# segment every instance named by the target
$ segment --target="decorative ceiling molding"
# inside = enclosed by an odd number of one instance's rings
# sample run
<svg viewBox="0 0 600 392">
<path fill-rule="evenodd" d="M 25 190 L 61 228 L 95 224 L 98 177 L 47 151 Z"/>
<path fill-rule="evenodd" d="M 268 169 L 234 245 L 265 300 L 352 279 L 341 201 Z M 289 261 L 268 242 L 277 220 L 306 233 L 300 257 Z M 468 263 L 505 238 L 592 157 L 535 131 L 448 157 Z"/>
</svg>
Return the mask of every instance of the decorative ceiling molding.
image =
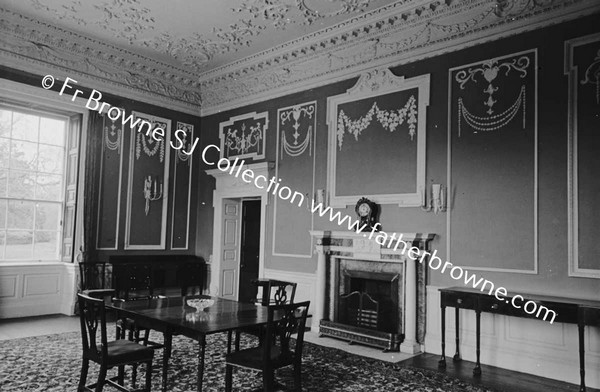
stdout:
<svg viewBox="0 0 600 392">
<path fill-rule="evenodd" d="M 80 85 L 99 90 L 103 93 L 121 96 L 169 108 L 198 116 L 201 104 L 198 79 L 191 73 L 85 36 L 22 15 L 0 7 L 0 64 L 9 67 L 40 75 L 52 74 L 57 78 L 63 80 L 68 76 L 78 81 Z"/>
<path fill-rule="evenodd" d="M 485 42 L 600 12 L 600 3 L 596 0 L 506 0 L 418 1 L 402 0 L 349 19 L 345 22 L 204 73 L 200 75 L 200 86 L 203 102 L 202 115 L 207 115 L 301 91 L 353 77 L 370 68 L 382 66 L 393 66 L 457 50 Z"/>
<path fill-rule="evenodd" d="M 117 95 L 197 115 L 202 105 L 202 116 L 281 96 L 354 77 L 371 68 L 398 65 L 599 12 L 600 4 L 597 0 L 399 0 L 375 9 L 367 9 L 376 0 L 338 0 L 327 2 L 296 0 L 285 2 L 270 0 L 244 0 L 238 8 L 229 8 L 230 12 L 244 13 L 246 17 L 227 27 L 213 29 L 210 37 L 199 34 L 179 38 L 167 32 L 143 41 L 143 46 L 181 61 L 178 66 L 99 40 L 0 7 L 0 64 L 40 75 L 52 74 L 59 79 L 69 76 L 83 85 L 105 93 Z M 141 29 L 153 29 L 152 16 L 139 0 L 101 0 L 93 5 L 100 15 L 90 22 L 126 40 L 142 42 Z M 349 18 L 345 21 L 203 73 L 198 73 L 214 56 L 234 51 L 251 44 L 259 34 L 264 35 L 269 24 L 284 30 L 294 24 L 309 25 L 340 14 Z M 46 12 L 57 20 L 68 20 L 78 26 L 85 27 L 85 20 L 75 20 L 83 0 L 76 0 L 51 8 L 38 0 L 31 0 L 38 11 Z M 290 19 L 291 12 L 302 12 L 299 19 Z"/>
</svg>

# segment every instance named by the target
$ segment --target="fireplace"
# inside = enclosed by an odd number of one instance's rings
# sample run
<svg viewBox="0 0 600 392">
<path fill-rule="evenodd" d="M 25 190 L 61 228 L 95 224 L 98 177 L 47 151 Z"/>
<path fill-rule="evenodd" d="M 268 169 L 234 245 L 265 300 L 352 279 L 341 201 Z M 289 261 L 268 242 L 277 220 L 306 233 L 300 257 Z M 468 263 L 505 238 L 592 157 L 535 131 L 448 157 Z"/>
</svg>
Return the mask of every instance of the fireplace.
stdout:
<svg viewBox="0 0 600 392">
<path fill-rule="evenodd" d="M 409 353 L 420 352 L 420 344 L 424 341 L 425 327 L 425 286 L 426 262 L 422 264 L 409 258 L 398 251 L 384 247 L 358 233 L 335 231 L 310 231 L 316 241 L 316 252 L 318 256 L 315 302 L 313 314 L 312 329 L 318 331 L 320 336 L 327 336 L 381 348 L 385 351 L 399 351 Z M 403 240 L 421 250 L 429 250 L 429 243 L 436 234 L 422 233 L 401 233 Z"/>
<path fill-rule="evenodd" d="M 348 271 L 343 278 L 343 286 L 341 283 L 338 298 L 338 308 L 336 320 L 341 324 L 364 328 L 375 331 L 400 334 L 399 309 L 398 281 L 399 275 L 357 271 Z"/>
<path fill-rule="evenodd" d="M 402 340 L 403 324 L 402 320 L 404 303 L 404 262 L 376 262 L 369 260 L 359 260 L 347 258 L 334 258 L 330 264 L 330 280 L 328 284 L 329 295 L 332 299 L 329 311 L 329 320 L 323 320 L 320 325 L 319 333 L 323 336 L 328 336 L 346 340 L 351 343 L 359 343 L 382 348 L 386 351 L 398 351 Z"/>
</svg>

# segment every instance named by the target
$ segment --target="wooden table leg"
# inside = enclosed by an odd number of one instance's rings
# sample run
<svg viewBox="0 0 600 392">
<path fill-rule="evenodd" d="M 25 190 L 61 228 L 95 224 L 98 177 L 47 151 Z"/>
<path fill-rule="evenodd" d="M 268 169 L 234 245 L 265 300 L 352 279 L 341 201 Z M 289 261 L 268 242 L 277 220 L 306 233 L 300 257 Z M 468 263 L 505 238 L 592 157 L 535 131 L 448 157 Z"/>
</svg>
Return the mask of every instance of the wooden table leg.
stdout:
<svg viewBox="0 0 600 392">
<path fill-rule="evenodd" d="M 446 306 L 442 305 L 441 308 L 441 347 L 442 351 L 441 358 L 438 362 L 438 367 L 444 369 L 446 368 L 445 349 L 445 320 Z"/>
<path fill-rule="evenodd" d="M 172 347 L 172 334 L 169 332 L 165 332 L 164 335 L 163 363 L 162 366 L 162 391 L 167 392 L 168 376 L 168 363 L 171 355 Z"/>
<path fill-rule="evenodd" d="M 206 336 L 203 334 L 199 336 L 199 345 L 198 368 L 198 375 L 197 386 L 198 392 L 202 391 L 203 376 L 204 370 L 205 351 L 206 343 Z"/>
<path fill-rule="evenodd" d="M 584 339 L 584 323 L 580 320 L 578 324 L 579 340 L 579 347 L 580 369 L 580 392 L 586 392 L 585 379 L 585 362 Z"/>
<path fill-rule="evenodd" d="M 232 335 L 232 330 L 229 330 L 227 333 L 227 354 L 229 354 L 231 353 Z"/>
<path fill-rule="evenodd" d="M 476 309 L 476 365 L 473 371 L 474 376 L 477 376 L 481 375 L 480 356 L 480 325 L 481 311 L 478 309 Z"/>
<path fill-rule="evenodd" d="M 460 310 L 457 306 L 455 309 L 455 331 L 456 329 L 455 335 L 456 351 L 452 361 L 456 362 L 461 360 L 459 348 L 459 337 L 460 325 L 459 310 Z"/>
</svg>

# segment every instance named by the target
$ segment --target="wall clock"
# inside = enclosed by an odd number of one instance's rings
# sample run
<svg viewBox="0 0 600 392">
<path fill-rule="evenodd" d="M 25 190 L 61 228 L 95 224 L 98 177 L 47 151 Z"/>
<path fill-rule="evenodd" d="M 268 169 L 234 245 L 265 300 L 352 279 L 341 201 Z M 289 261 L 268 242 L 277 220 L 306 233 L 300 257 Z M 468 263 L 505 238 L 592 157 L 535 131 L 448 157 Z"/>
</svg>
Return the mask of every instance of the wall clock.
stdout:
<svg viewBox="0 0 600 392">
<path fill-rule="evenodd" d="M 378 207 L 376 203 L 373 202 L 368 199 L 363 197 L 358 200 L 355 207 L 355 211 L 357 214 L 360 221 L 359 227 L 366 225 L 364 230 L 379 231 L 374 227 L 377 222 Z"/>
</svg>

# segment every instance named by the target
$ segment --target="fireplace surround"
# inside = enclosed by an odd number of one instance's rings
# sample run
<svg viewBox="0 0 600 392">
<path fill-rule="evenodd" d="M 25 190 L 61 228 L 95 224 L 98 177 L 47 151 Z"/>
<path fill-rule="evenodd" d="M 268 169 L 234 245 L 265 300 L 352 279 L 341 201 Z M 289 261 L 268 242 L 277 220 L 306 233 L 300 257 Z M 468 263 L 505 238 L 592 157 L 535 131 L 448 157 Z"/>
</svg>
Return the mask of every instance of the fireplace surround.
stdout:
<svg viewBox="0 0 600 392">
<path fill-rule="evenodd" d="M 311 329 L 318 331 L 320 336 L 328 336 L 343 339 L 353 343 L 360 343 L 391 350 L 409 353 L 420 352 L 420 344 L 424 341 L 425 325 L 425 304 L 426 262 L 422 264 L 409 258 L 405 255 L 381 245 L 355 232 L 329 231 L 310 231 L 316 242 L 315 250 L 318 256 L 316 298 Z M 429 250 L 429 244 L 436 234 L 426 233 L 402 233 L 402 239 L 410 245 L 418 247 L 421 251 Z M 389 283 L 389 298 L 382 298 L 383 286 L 374 290 L 377 281 Z M 348 298 L 352 298 L 351 315 L 345 314 Z M 393 314 L 380 314 L 387 309 Z M 363 290 L 359 289 L 362 285 L 371 287 Z M 353 283 L 353 278 L 359 280 Z M 352 297 L 347 296 L 356 292 Z"/>
</svg>

